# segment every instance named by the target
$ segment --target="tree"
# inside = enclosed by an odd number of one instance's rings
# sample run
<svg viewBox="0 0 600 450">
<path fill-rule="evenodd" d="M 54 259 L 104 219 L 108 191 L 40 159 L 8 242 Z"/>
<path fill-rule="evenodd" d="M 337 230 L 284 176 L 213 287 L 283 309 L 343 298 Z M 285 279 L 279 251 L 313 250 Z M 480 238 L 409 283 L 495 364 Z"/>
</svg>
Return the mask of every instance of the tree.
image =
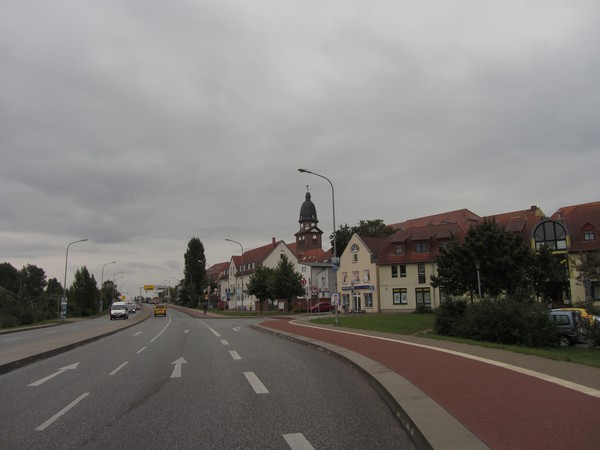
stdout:
<svg viewBox="0 0 600 450">
<path fill-rule="evenodd" d="M 499 227 L 498 223 L 492 219 L 485 219 L 482 223 L 470 228 L 466 235 L 464 243 L 460 244 L 453 239 L 447 249 L 441 249 L 437 262 L 437 275 L 431 277 L 432 285 L 441 289 L 445 293 L 455 295 L 468 295 L 472 298 L 478 291 L 480 286 L 482 294 L 496 297 L 503 293 L 510 295 L 517 293 L 531 292 L 531 267 L 533 263 L 533 254 L 523 243 L 520 235 L 508 232 Z"/>
<path fill-rule="evenodd" d="M 576 279 L 586 286 L 586 295 L 589 299 L 593 295 L 591 291 L 591 282 L 596 281 L 600 281 L 600 252 L 598 251 L 589 252 L 583 253 L 582 258 L 580 263 L 576 264 L 576 268 L 578 273 Z"/>
<path fill-rule="evenodd" d="M 97 283 L 93 275 L 90 274 L 86 266 L 84 266 L 77 270 L 74 277 L 74 281 L 68 291 L 70 304 L 67 311 L 67 315 L 76 316 L 89 316 L 98 313 L 98 304 L 99 296 L 97 287 Z"/>
<path fill-rule="evenodd" d="M 289 303 L 293 298 L 304 295 L 304 288 L 302 284 L 302 275 L 296 272 L 293 264 L 284 254 L 274 270 L 272 288 L 272 293 L 275 298 L 286 300 L 289 308 Z"/>
<path fill-rule="evenodd" d="M 553 255 L 549 248 L 542 246 L 534 256 L 531 271 L 531 277 L 535 293 L 545 301 L 548 299 L 557 300 L 562 298 L 562 294 L 568 285 L 568 276 L 566 270 L 566 255 Z"/>
<path fill-rule="evenodd" d="M 336 247 L 337 257 L 341 256 L 352 236 L 355 233 L 362 237 L 386 237 L 392 235 L 395 231 L 393 228 L 387 225 L 380 219 L 373 220 L 360 220 L 356 226 L 350 228 L 346 223 L 335 232 L 336 242 Z M 331 245 L 333 246 L 333 232 L 330 236 Z"/>
<path fill-rule="evenodd" d="M 246 286 L 246 293 L 249 295 L 253 295 L 257 297 L 259 301 L 259 311 L 262 312 L 263 308 L 263 303 L 266 303 L 270 299 L 274 298 L 273 289 L 275 269 L 264 266 L 259 266 L 250 278 Z"/>
<path fill-rule="evenodd" d="M 19 288 L 19 277 L 18 270 L 9 263 L 5 262 L 0 264 L 0 287 L 16 295 L 18 294 Z"/>
<path fill-rule="evenodd" d="M 206 285 L 206 260 L 204 247 L 199 238 L 193 237 L 188 243 L 187 250 L 184 255 L 184 288 L 187 294 L 186 306 L 191 307 L 198 307 L 199 294 Z"/>
<path fill-rule="evenodd" d="M 19 294 L 23 302 L 22 306 L 23 310 L 23 321 L 27 323 L 34 323 L 38 321 L 46 319 L 49 313 L 48 300 L 45 294 L 45 288 L 47 284 L 46 277 L 44 270 L 34 265 L 27 264 L 19 272 L 20 290 Z"/>
</svg>

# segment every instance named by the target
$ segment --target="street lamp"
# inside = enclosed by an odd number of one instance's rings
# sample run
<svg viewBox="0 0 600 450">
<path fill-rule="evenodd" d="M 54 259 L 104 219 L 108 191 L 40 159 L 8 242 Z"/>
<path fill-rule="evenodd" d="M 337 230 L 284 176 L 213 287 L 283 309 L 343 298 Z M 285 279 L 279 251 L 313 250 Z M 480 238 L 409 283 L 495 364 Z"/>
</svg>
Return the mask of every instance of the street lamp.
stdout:
<svg viewBox="0 0 600 450">
<path fill-rule="evenodd" d="M 85 238 L 87 239 L 82 239 L 69 243 L 66 248 L 65 267 L 64 279 L 63 290 L 63 298 L 61 302 L 61 305 L 59 305 L 59 318 L 61 318 L 61 308 L 60 308 L 64 303 L 64 314 L 62 318 L 62 319 L 66 319 L 67 306 L 66 287 L 67 267 L 68 255 L 69 247 L 75 243 L 87 241 L 89 239 Z"/>
<path fill-rule="evenodd" d="M 113 274 L 112 281 L 112 290 L 111 301 L 114 301 L 115 299 L 115 279 L 116 275 L 122 274 L 125 272 L 121 271 L 119 272 L 115 272 L 117 273 Z M 118 278 L 122 278 L 124 277 L 120 277 Z"/>
<path fill-rule="evenodd" d="M 241 291 L 240 295 L 241 303 L 241 310 L 243 314 L 244 303 L 243 296 L 243 268 L 244 270 L 243 256 L 244 252 L 242 244 L 240 242 L 230 239 L 225 238 L 227 239 L 224 240 L 238 244 L 241 248 L 241 270 L 240 268 L 241 276 Z"/>
<path fill-rule="evenodd" d="M 333 247 L 332 270 L 337 273 L 338 266 L 337 268 L 338 259 L 337 257 L 336 236 L 335 209 L 335 202 L 334 187 L 331 181 L 326 177 L 320 174 L 311 171 L 306 169 L 301 168 L 297 170 L 301 173 L 311 174 L 324 179 L 331 185 L 332 199 L 333 223 Z M 334 281 L 334 294 L 337 295 L 337 274 L 335 272 Z M 336 312 L 335 323 L 338 324 L 338 306 L 336 303 Z"/>
<path fill-rule="evenodd" d="M 115 261 L 104 264 L 102 267 L 101 282 L 101 294 L 99 308 L 99 309 L 100 314 L 103 310 L 103 278 L 104 270 L 105 266 L 116 263 L 116 261 Z"/>
</svg>

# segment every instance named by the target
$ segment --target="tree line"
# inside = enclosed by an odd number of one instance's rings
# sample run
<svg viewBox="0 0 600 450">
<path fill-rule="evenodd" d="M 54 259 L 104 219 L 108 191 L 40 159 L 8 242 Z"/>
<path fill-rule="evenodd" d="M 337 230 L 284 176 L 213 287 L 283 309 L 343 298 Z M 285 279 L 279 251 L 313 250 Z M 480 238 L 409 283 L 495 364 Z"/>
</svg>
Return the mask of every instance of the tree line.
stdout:
<svg viewBox="0 0 600 450">
<path fill-rule="evenodd" d="M 61 297 L 65 294 L 61 283 L 55 277 L 48 280 L 44 270 L 37 266 L 28 264 L 19 270 L 7 262 L 0 263 L 0 328 L 34 324 L 42 321 L 58 319 Z M 83 266 L 76 271 L 73 282 L 66 291 L 67 303 L 67 317 L 80 317 L 91 316 L 107 309 L 113 298 L 118 298 L 120 294 L 111 280 L 104 281 L 101 292 L 93 274 L 88 271 L 87 267 Z"/>
</svg>

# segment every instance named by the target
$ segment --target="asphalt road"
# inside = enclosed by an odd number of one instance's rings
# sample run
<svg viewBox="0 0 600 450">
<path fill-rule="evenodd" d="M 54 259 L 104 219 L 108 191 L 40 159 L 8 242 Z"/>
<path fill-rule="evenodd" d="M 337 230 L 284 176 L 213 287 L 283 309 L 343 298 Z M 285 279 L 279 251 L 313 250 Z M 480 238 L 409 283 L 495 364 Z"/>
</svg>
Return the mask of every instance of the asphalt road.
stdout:
<svg viewBox="0 0 600 450">
<path fill-rule="evenodd" d="M 412 449 L 413 444 L 390 410 L 366 381 L 340 360 L 296 343 L 256 330 L 251 325 L 261 319 L 234 319 L 202 320 L 171 309 L 166 317 L 151 318 L 101 339 L 0 375 L 0 422 L 0 447 L 13 449 L 50 448 L 123 449 L 184 448 L 207 449 L 365 449 Z M 22 339 L 43 339 L 44 335 L 30 335 Z"/>
</svg>

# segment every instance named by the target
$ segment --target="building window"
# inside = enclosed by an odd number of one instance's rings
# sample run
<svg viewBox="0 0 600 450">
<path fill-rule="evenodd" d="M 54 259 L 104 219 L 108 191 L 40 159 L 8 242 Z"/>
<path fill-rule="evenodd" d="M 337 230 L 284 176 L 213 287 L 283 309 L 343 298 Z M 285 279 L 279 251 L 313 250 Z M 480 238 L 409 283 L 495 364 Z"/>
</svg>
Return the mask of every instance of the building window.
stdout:
<svg viewBox="0 0 600 450">
<path fill-rule="evenodd" d="M 391 274 L 392 278 L 398 278 L 398 266 L 393 265 L 392 267 L 391 265 Z"/>
<path fill-rule="evenodd" d="M 446 250 L 449 248 L 449 241 L 444 241 L 440 242 L 440 248 Z"/>
<path fill-rule="evenodd" d="M 393 304 L 396 305 L 405 305 L 408 303 L 407 294 L 407 289 L 403 288 L 394 288 L 393 291 Z"/>
<path fill-rule="evenodd" d="M 551 250 L 567 250 L 567 233 L 565 228 L 560 223 L 550 220 L 538 224 L 534 231 L 534 238 L 536 250 L 538 252 L 544 245 Z"/>
<path fill-rule="evenodd" d="M 427 253 L 429 250 L 429 243 L 425 242 L 417 242 L 415 245 L 415 252 L 418 253 Z"/>
<path fill-rule="evenodd" d="M 403 244 L 396 244 L 395 247 L 395 254 L 402 254 L 404 251 Z"/>
<path fill-rule="evenodd" d="M 372 308 L 373 306 L 373 304 L 372 293 L 365 293 L 364 295 L 364 299 L 365 307 L 368 308 Z"/>
<path fill-rule="evenodd" d="M 348 284 L 348 274 L 347 272 L 343 272 L 342 276 L 343 282 L 343 284 Z"/>
<path fill-rule="evenodd" d="M 355 282 L 360 282 L 360 278 L 359 271 L 353 271 L 352 274 L 352 281 Z"/>
<path fill-rule="evenodd" d="M 425 264 L 421 263 L 420 263 L 418 265 L 418 283 L 421 284 L 426 283 L 426 279 Z"/>
<path fill-rule="evenodd" d="M 353 253 L 352 256 L 352 262 L 354 263 L 358 262 L 358 253 Z"/>
<path fill-rule="evenodd" d="M 367 269 L 363 271 L 363 281 L 366 282 L 370 282 L 370 271 L 371 270 Z"/>
<path fill-rule="evenodd" d="M 401 265 L 399 266 L 400 270 L 400 277 L 402 278 L 406 278 L 406 265 Z"/>
<path fill-rule="evenodd" d="M 430 289 L 428 288 L 416 288 L 415 290 L 416 298 L 416 302 L 417 308 L 421 307 L 426 308 L 431 308 L 431 296 Z"/>
<path fill-rule="evenodd" d="M 594 231 L 592 230 L 587 230 L 583 232 L 584 241 L 591 241 L 595 239 Z"/>
</svg>

